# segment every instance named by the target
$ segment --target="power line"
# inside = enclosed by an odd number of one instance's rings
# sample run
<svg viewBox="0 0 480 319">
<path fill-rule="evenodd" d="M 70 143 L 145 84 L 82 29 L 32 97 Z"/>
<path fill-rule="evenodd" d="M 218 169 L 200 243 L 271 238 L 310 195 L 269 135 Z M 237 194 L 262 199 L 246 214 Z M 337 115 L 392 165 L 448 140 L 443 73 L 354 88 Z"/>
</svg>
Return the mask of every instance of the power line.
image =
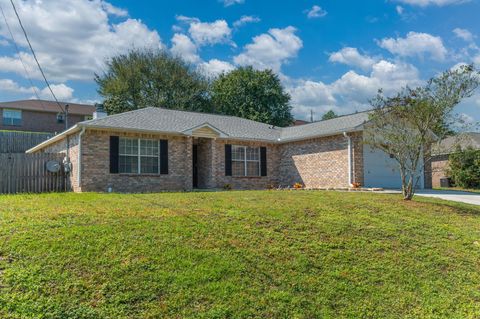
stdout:
<svg viewBox="0 0 480 319">
<path fill-rule="evenodd" d="M 21 56 L 20 50 L 17 43 L 9 24 L 2 6 L 0 4 L 0 10 L 4 19 L 6 25 L 17 53 L 20 61 L 22 65 L 25 72 L 25 75 L 29 82 L 32 90 L 39 101 L 43 109 L 45 110 L 45 107 L 33 82 L 31 78 L 24 62 Z"/>
<path fill-rule="evenodd" d="M 38 60 L 34 50 L 31 44 L 26 31 L 20 18 L 14 3 L 13 0 L 10 0 L 10 4 L 11 3 L 24 35 L 27 42 L 38 67 L 47 86 L 54 99 L 62 112 L 62 113 L 66 113 L 65 112 L 63 108 L 54 93 L 52 89 Z"/>
</svg>

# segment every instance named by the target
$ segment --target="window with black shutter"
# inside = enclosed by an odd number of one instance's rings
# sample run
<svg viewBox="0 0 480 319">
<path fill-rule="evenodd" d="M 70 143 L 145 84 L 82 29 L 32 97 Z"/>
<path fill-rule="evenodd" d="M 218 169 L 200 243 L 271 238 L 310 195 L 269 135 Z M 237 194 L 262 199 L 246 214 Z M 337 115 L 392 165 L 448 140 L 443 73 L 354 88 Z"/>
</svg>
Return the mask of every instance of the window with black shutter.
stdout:
<svg viewBox="0 0 480 319">
<path fill-rule="evenodd" d="M 226 144 L 225 147 L 225 175 L 228 176 L 232 176 L 232 145 L 228 144 Z"/>
<path fill-rule="evenodd" d="M 267 148 L 265 147 L 261 147 L 260 150 L 260 164 L 261 176 L 267 176 Z"/>
<path fill-rule="evenodd" d="M 110 136 L 110 173 L 114 174 L 119 173 L 119 137 L 117 136 Z"/>
</svg>

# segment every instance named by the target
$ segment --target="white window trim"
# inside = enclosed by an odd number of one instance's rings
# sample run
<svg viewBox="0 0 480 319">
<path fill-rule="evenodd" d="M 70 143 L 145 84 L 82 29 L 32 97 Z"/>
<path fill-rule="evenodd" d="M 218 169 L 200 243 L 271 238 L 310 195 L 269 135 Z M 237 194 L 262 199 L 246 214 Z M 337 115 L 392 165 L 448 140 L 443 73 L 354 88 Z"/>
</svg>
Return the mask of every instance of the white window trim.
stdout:
<svg viewBox="0 0 480 319">
<path fill-rule="evenodd" d="M 233 155 L 232 157 L 232 161 L 239 162 L 244 162 L 244 175 L 236 175 L 232 174 L 233 177 L 260 177 L 261 175 L 261 159 L 260 148 L 258 147 L 253 147 L 238 145 L 233 145 L 232 148 L 232 153 L 235 148 L 243 148 L 244 152 L 244 158 L 241 160 L 237 159 L 233 159 Z M 248 175 L 247 164 L 249 162 L 257 162 L 258 164 L 258 175 Z M 258 160 L 248 160 L 247 157 L 247 148 L 250 148 L 257 149 L 259 158 Z"/>
<path fill-rule="evenodd" d="M 126 173 L 124 172 L 120 174 L 126 174 L 147 175 L 160 175 L 160 141 L 155 139 L 142 139 L 136 138 L 120 137 L 120 139 L 128 140 L 136 140 L 137 142 L 137 153 L 136 155 L 130 154 L 122 154 L 120 150 L 119 151 L 119 157 L 122 156 L 137 157 L 137 172 Z M 155 173 L 142 173 L 141 170 L 141 158 L 143 157 L 147 157 L 154 158 L 156 157 L 158 161 L 157 172 Z M 141 141 L 155 141 L 157 145 L 158 154 L 156 156 L 154 155 L 141 155 Z"/>
</svg>

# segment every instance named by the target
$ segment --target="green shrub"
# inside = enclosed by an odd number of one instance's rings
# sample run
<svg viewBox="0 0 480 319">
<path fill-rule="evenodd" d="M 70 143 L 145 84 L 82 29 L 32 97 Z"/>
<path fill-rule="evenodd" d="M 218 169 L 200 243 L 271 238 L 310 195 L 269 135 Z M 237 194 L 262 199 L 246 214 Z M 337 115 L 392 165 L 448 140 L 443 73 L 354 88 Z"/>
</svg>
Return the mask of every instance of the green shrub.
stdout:
<svg viewBox="0 0 480 319">
<path fill-rule="evenodd" d="M 480 150 L 476 150 L 470 147 L 463 150 L 459 148 L 457 152 L 451 154 L 449 158 L 449 169 L 448 173 L 454 182 L 456 186 L 464 188 L 480 188 Z"/>
</svg>

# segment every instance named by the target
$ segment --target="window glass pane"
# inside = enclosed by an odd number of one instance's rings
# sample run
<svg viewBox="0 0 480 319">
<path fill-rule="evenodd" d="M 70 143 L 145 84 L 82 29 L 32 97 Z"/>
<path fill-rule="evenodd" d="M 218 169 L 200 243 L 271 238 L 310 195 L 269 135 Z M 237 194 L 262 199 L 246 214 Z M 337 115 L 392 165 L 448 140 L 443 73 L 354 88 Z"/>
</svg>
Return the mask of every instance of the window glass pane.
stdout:
<svg viewBox="0 0 480 319">
<path fill-rule="evenodd" d="M 158 156 L 159 152 L 159 145 L 158 140 L 140 140 L 140 153 L 141 155 L 154 156 Z"/>
<path fill-rule="evenodd" d="M 236 145 L 232 146 L 232 160 L 244 160 L 245 148 L 241 146 L 234 146 Z"/>
<path fill-rule="evenodd" d="M 136 139 L 120 138 L 119 141 L 119 151 L 120 155 L 138 155 L 138 140 Z"/>
<path fill-rule="evenodd" d="M 21 125 L 22 116 L 22 112 L 18 110 L 6 110 L 4 109 L 2 113 L 3 119 L 3 124 L 6 125 L 13 125 L 17 126 Z"/>
<path fill-rule="evenodd" d="M 158 157 L 141 157 L 141 173 L 144 174 L 158 174 L 159 172 L 159 165 L 158 167 L 159 162 Z"/>
<path fill-rule="evenodd" d="M 244 161 L 232 161 L 232 175 L 235 176 L 245 176 L 245 165 Z"/>
<path fill-rule="evenodd" d="M 119 172 L 122 173 L 138 173 L 138 157 L 136 156 L 124 156 L 120 155 L 119 158 Z"/>
<path fill-rule="evenodd" d="M 249 147 L 247 149 L 246 155 L 247 153 L 247 160 L 256 160 L 258 161 L 260 157 L 259 152 L 259 148 L 255 148 Z"/>
<path fill-rule="evenodd" d="M 247 176 L 260 176 L 259 163 L 258 161 L 251 161 L 247 162 Z"/>
</svg>

